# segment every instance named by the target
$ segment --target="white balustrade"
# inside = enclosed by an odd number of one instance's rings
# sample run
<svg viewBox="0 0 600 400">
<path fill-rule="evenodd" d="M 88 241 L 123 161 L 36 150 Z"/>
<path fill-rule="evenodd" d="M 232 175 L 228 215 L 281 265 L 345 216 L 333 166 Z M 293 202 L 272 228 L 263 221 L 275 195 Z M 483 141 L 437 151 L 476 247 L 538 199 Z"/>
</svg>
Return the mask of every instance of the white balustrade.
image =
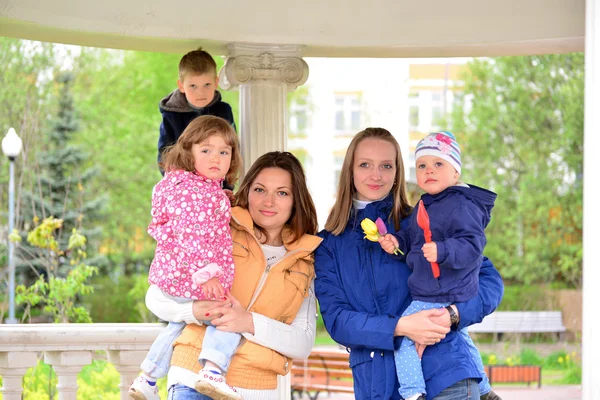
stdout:
<svg viewBox="0 0 600 400">
<path fill-rule="evenodd" d="M 119 389 L 121 400 L 128 399 L 127 392 L 129 386 L 139 372 L 139 367 L 151 345 L 164 325 L 158 324 L 142 324 L 115 324 L 0 324 L 0 374 L 3 380 L 2 394 L 4 400 L 21 400 L 23 389 L 22 379 L 28 369 L 36 366 L 40 357 L 53 368 L 58 378 L 57 392 L 59 400 L 73 400 L 77 398 L 77 375 L 84 366 L 91 363 L 95 352 L 102 351 L 106 353 L 108 362 L 112 363 L 120 375 Z M 280 399 L 290 399 L 290 381 L 289 376 L 280 378 Z"/>
<path fill-rule="evenodd" d="M 58 400 L 73 400 L 77 398 L 77 375 L 84 366 L 91 363 L 93 353 L 97 351 L 106 351 L 108 360 L 121 375 L 119 386 L 121 399 L 127 399 L 127 389 L 139 371 L 139 366 L 150 346 L 162 328 L 162 324 L 18 324 L 14 325 L 0 325 L 0 374 L 3 380 L 2 394 L 4 400 L 20 400 L 23 392 L 22 379 L 28 368 L 36 366 L 39 357 L 43 356 L 46 363 L 52 366 L 58 378 Z"/>
</svg>

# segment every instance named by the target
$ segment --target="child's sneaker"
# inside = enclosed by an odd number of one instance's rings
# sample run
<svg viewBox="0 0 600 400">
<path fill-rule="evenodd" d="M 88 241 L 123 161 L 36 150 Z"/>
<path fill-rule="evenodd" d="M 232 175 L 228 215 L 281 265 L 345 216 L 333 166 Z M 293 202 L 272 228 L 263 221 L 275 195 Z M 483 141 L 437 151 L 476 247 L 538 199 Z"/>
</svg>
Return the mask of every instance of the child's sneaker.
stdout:
<svg viewBox="0 0 600 400">
<path fill-rule="evenodd" d="M 136 400 L 160 400 L 158 393 L 158 386 L 155 382 L 152 386 L 146 378 L 142 376 L 138 376 L 133 382 L 129 388 L 128 393 L 130 397 Z"/>
<path fill-rule="evenodd" d="M 224 378 L 221 374 L 211 370 L 202 369 L 199 374 L 195 386 L 196 391 L 209 397 L 215 400 L 242 400 L 241 396 L 234 388 L 227 384 Z"/>
</svg>

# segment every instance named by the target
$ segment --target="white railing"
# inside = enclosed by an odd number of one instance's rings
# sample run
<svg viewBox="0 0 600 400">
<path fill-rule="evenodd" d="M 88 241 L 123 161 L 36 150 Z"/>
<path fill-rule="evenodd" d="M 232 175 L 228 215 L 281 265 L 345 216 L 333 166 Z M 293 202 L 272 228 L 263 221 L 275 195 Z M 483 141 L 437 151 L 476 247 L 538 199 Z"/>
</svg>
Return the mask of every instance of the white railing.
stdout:
<svg viewBox="0 0 600 400">
<path fill-rule="evenodd" d="M 39 354 L 43 353 L 45 363 L 52 366 L 58 378 L 58 400 L 75 400 L 77 396 L 77 376 L 81 369 L 92 362 L 92 353 L 98 351 L 106 351 L 108 360 L 120 374 L 120 382 L 119 386 L 121 399 L 127 399 L 127 389 L 139 372 L 139 367 L 150 346 L 162 328 L 162 324 L 32 324 L 0 325 L 0 375 L 3 379 L 3 400 L 20 400 L 22 393 L 22 379 L 27 369 L 36 366 Z"/>
<path fill-rule="evenodd" d="M 3 400 L 21 400 L 23 390 L 22 379 L 28 369 L 37 365 L 39 354 L 43 353 L 45 363 L 51 365 L 58 378 L 58 400 L 75 400 L 77 396 L 77 376 L 81 369 L 92 362 L 92 355 L 97 351 L 105 351 L 108 360 L 120 374 L 119 390 L 121 399 L 126 400 L 128 387 L 138 374 L 140 365 L 154 340 L 162 328 L 163 324 L 135 324 L 129 323 L 95 324 L 32 324 L 0 325 L 0 375 L 3 379 Z M 289 375 L 279 378 L 279 399 L 290 399 L 290 380 Z"/>
</svg>

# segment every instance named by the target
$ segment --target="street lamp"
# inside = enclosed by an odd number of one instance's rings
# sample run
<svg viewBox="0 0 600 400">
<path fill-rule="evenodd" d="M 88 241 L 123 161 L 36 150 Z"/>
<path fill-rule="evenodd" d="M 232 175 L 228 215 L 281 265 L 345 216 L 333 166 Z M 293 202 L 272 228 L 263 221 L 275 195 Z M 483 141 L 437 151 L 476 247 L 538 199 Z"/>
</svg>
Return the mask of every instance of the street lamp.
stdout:
<svg viewBox="0 0 600 400">
<path fill-rule="evenodd" d="M 1 145 L 3 153 L 8 157 L 10 166 L 9 187 L 9 218 L 8 222 L 9 226 L 8 233 L 12 233 L 14 226 L 14 163 L 15 159 L 20 153 L 22 149 L 22 140 L 11 126 L 3 139 Z M 4 322 L 8 324 L 15 324 L 18 322 L 15 316 L 15 270 L 13 253 L 14 245 L 9 239 L 8 248 L 9 285 L 9 317 Z"/>
</svg>

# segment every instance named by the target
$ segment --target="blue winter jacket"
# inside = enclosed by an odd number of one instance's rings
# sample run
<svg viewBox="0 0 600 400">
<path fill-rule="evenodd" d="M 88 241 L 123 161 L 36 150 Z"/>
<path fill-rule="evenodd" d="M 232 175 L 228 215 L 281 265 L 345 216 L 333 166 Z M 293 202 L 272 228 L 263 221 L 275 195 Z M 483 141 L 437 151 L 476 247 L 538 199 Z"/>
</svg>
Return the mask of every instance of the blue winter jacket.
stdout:
<svg viewBox="0 0 600 400">
<path fill-rule="evenodd" d="M 163 118 L 160 127 L 160 134 L 158 142 L 158 161 L 160 161 L 163 150 L 167 147 L 175 144 L 185 129 L 193 119 L 203 115 L 210 115 L 220 117 L 226 120 L 235 128 L 235 124 L 231 106 L 222 100 L 220 92 L 216 90 L 214 98 L 210 104 L 200 109 L 195 109 L 190 107 L 184 94 L 177 89 L 160 101 L 159 108 Z"/>
<path fill-rule="evenodd" d="M 316 273 L 315 288 L 326 329 L 335 341 L 347 347 L 350 352 L 350 366 L 353 370 L 355 399 L 400 400 L 393 353 L 398 348 L 402 338 L 393 335 L 400 316 L 411 301 L 407 282 L 411 271 L 406 264 L 384 252 L 379 244 L 365 240 L 359 221 L 366 217 L 374 221 L 380 216 L 386 222 L 391 212 L 392 201 L 389 195 L 385 200 L 369 204 L 364 210 L 357 210 L 343 233 L 337 236 L 325 231 L 319 234 L 324 240 L 315 253 L 315 267 Z M 427 387 L 427 399 L 431 399 L 453 384 L 467 378 L 481 378 L 471 358 L 467 346 L 456 331 L 451 331 L 441 343 L 426 348 L 422 360 L 422 364 Z M 480 272 L 480 290 L 478 296 L 464 303 L 457 303 L 460 316 L 459 329 L 479 322 L 496 308 L 502 299 L 503 284 L 500 276 L 488 259 L 484 257 Z M 408 225 L 408 217 L 401 222 L 405 230 Z M 396 230 L 389 224 L 388 231 Z"/>
<path fill-rule="evenodd" d="M 440 268 L 440 278 L 434 278 L 430 262 L 426 260 L 421 249 L 425 242 L 423 230 L 418 226 L 416 208 L 410 218 L 409 229 L 399 232 L 400 246 L 407 255 L 407 264 L 413 271 L 408 280 L 409 289 L 413 299 L 428 302 L 450 303 L 467 301 L 477 295 L 479 287 L 479 271 L 482 261 L 482 255 L 486 242 L 485 229 L 489 222 L 496 195 L 492 192 L 474 185 L 467 186 L 452 186 L 435 195 L 423 194 L 421 199 L 429 216 L 432 239 L 437 245 L 438 256 L 437 261 Z"/>
</svg>

